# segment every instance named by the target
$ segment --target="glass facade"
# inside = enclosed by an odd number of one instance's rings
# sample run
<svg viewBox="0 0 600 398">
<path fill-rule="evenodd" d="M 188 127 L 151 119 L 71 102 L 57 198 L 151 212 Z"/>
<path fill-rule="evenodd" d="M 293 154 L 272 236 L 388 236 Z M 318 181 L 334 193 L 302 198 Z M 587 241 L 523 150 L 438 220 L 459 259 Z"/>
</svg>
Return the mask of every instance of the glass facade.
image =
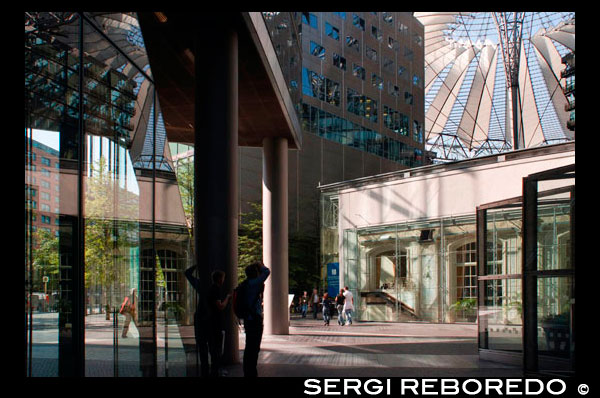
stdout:
<svg viewBox="0 0 600 398">
<path fill-rule="evenodd" d="M 189 235 L 164 132 L 143 42 L 135 14 L 25 13 L 25 36 L 25 277 L 26 376 L 161 376 L 186 375 L 186 341 L 182 336 L 190 334 L 194 307 L 183 273 L 192 257 Z M 133 303 L 131 312 L 121 311 L 125 297 Z M 161 210 L 167 200 L 173 211 Z"/>
<path fill-rule="evenodd" d="M 344 266 L 342 271 L 346 282 L 355 295 L 357 316 L 359 320 L 372 321 L 431 322 L 435 323 L 458 322 L 475 322 L 477 317 L 477 305 L 476 228 L 475 218 L 471 216 L 426 220 L 418 220 L 399 224 L 348 230 L 343 231 Z M 327 226 L 325 218 L 334 219 L 326 213 L 336 211 L 337 204 L 335 196 L 322 195 L 322 238 L 323 263 L 338 259 L 337 242 L 332 237 L 337 228 Z M 503 246 L 499 246 L 498 252 L 501 257 L 497 261 L 503 264 L 514 262 L 516 253 L 511 253 Z"/>
<path fill-rule="evenodd" d="M 354 148 L 364 151 L 389 160 L 397 162 L 409 167 L 416 167 L 422 165 L 423 157 L 423 152 L 419 149 L 372 130 L 328 112 L 308 104 L 302 103 L 301 123 L 303 130 L 317 135 L 323 138 Z"/>
</svg>

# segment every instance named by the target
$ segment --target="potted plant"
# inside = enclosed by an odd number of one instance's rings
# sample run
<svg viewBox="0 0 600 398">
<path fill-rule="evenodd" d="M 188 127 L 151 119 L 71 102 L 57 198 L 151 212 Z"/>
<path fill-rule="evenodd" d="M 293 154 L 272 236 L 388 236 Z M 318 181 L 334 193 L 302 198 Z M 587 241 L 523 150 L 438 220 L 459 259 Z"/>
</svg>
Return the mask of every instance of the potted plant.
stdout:
<svg viewBox="0 0 600 398">
<path fill-rule="evenodd" d="M 476 311 L 477 301 L 475 298 L 464 298 L 459 300 L 453 304 L 449 308 L 450 310 L 454 310 L 457 314 L 461 314 L 462 317 L 466 318 L 467 322 L 475 322 L 477 317 Z"/>
</svg>

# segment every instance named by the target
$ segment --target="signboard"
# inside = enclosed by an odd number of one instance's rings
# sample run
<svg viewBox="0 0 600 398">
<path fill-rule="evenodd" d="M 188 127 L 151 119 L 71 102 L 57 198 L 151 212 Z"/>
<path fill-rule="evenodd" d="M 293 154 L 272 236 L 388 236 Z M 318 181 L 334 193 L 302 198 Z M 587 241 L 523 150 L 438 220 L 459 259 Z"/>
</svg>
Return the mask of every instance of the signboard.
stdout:
<svg viewBox="0 0 600 398">
<path fill-rule="evenodd" d="M 333 297 L 337 296 L 340 288 L 339 285 L 339 263 L 327 263 L 327 282 L 328 288 L 327 293 L 328 291 L 329 296 Z"/>
</svg>

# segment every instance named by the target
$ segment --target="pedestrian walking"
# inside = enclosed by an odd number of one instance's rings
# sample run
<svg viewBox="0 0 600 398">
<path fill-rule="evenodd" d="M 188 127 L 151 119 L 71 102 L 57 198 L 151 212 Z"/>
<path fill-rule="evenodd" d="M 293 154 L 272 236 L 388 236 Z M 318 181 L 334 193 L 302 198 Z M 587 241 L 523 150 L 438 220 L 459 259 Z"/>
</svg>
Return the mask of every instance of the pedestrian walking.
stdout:
<svg viewBox="0 0 600 398">
<path fill-rule="evenodd" d="M 304 291 L 303 296 L 301 296 L 300 301 L 301 308 L 302 318 L 306 318 L 307 310 L 308 306 L 309 298 L 307 294 L 307 291 Z"/>
<path fill-rule="evenodd" d="M 131 288 L 129 296 L 125 297 L 122 303 L 119 313 L 125 316 L 125 320 L 121 336 L 123 338 L 127 338 L 129 327 L 132 320 L 137 327 L 137 288 Z"/>
<path fill-rule="evenodd" d="M 351 325 L 352 323 L 352 313 L 354 309 L 354 304 L 353 295 L 349 290 L 347 286 L 345 286 L 343 296 L 344 294 L 345 299 L 343 307 L 344 314 L 348 324 Z"/>
<path fill-rule="evenodd" d="M 329 326 L 331 315 L 332 302 L 327 292 L 323 295 L 322 307 L 324 324 L 325 326 Z"/>
<path fill-rule="evenodd" d="M 318 290 L 314 287 L 310 300 L 312 308 L 313 314 L 313 319 L 317 319 L 318 308 L 319 302 L 319 297 Z"/>
<path fill-rule="evenodd" d="M 343 310 L 345 299 L 344 293 L 344 289 L 340 289 L 340 291 L 338 295 L 337 295 L 335 299 L 337 312 L 338 312 L 338 325 L 343 326 L 345 325 L 345 321 L 343 315 Z"/>
</svg>

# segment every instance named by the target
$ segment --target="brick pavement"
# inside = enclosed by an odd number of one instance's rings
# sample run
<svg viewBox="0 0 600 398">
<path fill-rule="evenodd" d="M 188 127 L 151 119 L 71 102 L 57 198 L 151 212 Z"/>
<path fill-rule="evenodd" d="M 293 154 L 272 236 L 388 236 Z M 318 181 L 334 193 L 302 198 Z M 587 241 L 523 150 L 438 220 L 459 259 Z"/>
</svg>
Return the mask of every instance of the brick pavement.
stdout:
<svg viewBox="0 0 600 398">
<path fill-rule="evenodd" d="M 523 375 L 520 369 L 479 360 L 476 335 L 477 325 L 457 324 L 444 324 L 355 322 L 352 326 L 340 326 L 334 321 L 327 328 L 320 320 L 294 318 L 290 321 L 290 335 L 264 336 L 259 357 L 259 375 L 267 377 L 289 376 L 308 377 L 454 377 L 470 376 L 519 377 Z M 230 376 L 242 376 L 241 364 L 227 367 Z M 244 331 L 240 335 L 240 350 L 244 348 Z"/>
</svg>

